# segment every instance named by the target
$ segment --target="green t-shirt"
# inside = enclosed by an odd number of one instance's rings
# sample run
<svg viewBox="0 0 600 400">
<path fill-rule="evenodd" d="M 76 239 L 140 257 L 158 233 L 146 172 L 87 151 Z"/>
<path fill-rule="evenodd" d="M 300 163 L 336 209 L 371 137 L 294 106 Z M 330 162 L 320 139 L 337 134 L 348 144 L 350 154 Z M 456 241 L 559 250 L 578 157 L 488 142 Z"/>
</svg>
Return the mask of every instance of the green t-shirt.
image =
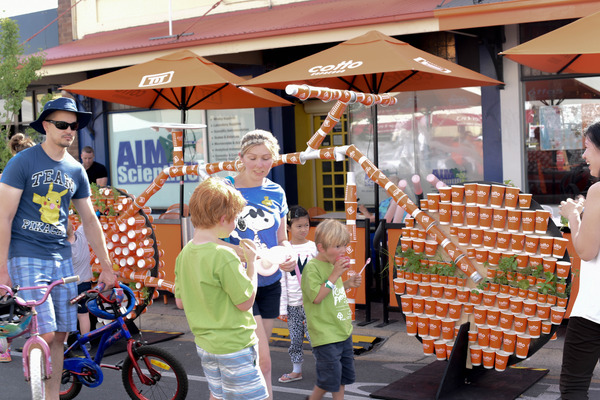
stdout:
<svg viewBox="0 0 600 400">
<path fill-rule="evenodd" d="M 321 261 L 313 257 L 306 265 L 303 272 L 301 282 L 303 301 L 311 343 L 313 347 L 345 341 L 352 334 L 352 316 L 341 277 L 335 283 L 335 288 L 318 304 L 313 303 L 321 288 L 332 272 L 334 267 L 331 263 Z"/>
<path fill-rule="evenodd" d="M 254 288 L 238 256 L 230 248 L 213 243 L 205 243 L 198 245 L 189 242 L 178 255 L 175 268 L 175 297 L 181 299 L 189 326 L 195 337 L 195 343 L 207 352 L 214 354 L 227 354 L 235 352 L 259 343 L 255 331 L 257 326 L 251 309 L 242 313 L 236 306 L 251 298 Z"/>
</svg>

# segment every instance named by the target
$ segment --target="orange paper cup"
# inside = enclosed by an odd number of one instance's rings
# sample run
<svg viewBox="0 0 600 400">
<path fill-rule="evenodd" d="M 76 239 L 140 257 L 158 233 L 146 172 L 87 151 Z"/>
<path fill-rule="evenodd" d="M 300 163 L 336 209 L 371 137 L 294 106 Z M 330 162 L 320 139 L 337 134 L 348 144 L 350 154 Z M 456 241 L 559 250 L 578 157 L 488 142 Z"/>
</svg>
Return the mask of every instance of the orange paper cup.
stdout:
<svg viewBox="0 0 600 400">
<path fill-rule="evenodd" d="M 490 330 L 489 347 L 493 349 L 498 350 L 502 348 L 503 333 L 502 329 L 499 327 L 491 327 Z"/>
<path fill-rule="evenodd" d="M 531 339 L 530 335 L 526 334 L 517 334 L 516 345 L 516 356 L 519 358 L 523 359 L 527 358 L 528 353 L 531 340 Z"/>
<path fill-rule="evenodd" d="M 526 315 L 522 314 L 516 314 L 514 315 L 513 326 L 515 331 L 519 334 L 523 334 L 526 332 L 527 328 L 527 321 L 528 317 Z"/>
<path fill-rule="evenodd" d="M 441 197 L 439 193 L 429 193 L 427 194 L 428 206 L 428 210 L 431 212 L 438 212 L 439 208 L 439 205 Z"/>
<path fill-rule="evenodd" d="M 453 203 L 451 208 L 452 218 L 451 216 L 452 224 L 455 226 L 461 226 L 464 224 L 465 218 L 465 210 L 466 206 L 463 204 L 455 204 Z"/>
<path fill-rule="evenodd" d="M 442 225 L 449 225 L 452 219 L 452 204 L 450 203 L 445 203 L 441 202 L 439 205 L 439 223 Z"/>
<path fill-rule="evenodd" d="M 486 347 L 482 349 L 482 362 L 485 369 L 493 369 L 495 366 L 495 355 L 496 351 L 495 350 L 488 347 Z"/>
<path fill-rule="evenodd" d="M 491 188 L 491 185 L 487 184 L 477 184 L 477 204 L 481 206 L 487 206 Z"/>
<path fill-rule="evenodd" d="M 414 296 L 406 294 L 406 295 L 401 296 L 401 305 L 402 311 L 404 314 L 408 314 L 413 312 L 413 300 Z"/>
<path fill-rule="evenodd" d="M 549 272 L 553 274 L 556 268 L 556 265 L 557 259 L 553 257 L 544 257 L 542 263 L 544 272 Z"/>
<path fill-rule="evenodd" d="M 507 310 L 503 310 L 501 311 L 500 320 L 500 327 L 505 330 L 509 330 L 512 329 L 513 322 L 514 318 L 514 314 L 511 311 Z"/>
<path fill-rule="evenodd" d="M 454 339 L 455 327 L 456 321 L 450 318 L 445 318 L 441 320 L 441 331 L 442 339 L 448 340 L 452 340 Z"/>
<path fill-rule="evenodd" d="M 498 233 L 496 231 L 492 230 L 485 230 L 483 233 L 483 242 L 484 248 L 490 250 L 495 248 L 496 246 L 497 237 Z"/>
<path fill-rule="evenodd" d="M 551 318 L 550 317 L 550 311 L 551 305 L 547 303 L 538 303 L 537 306 L 537 316 L 543 320 Z"/>
<path fill-rule="evenodd" d="M 438 244 L 436 241 L 432 240 L 426 240 L 425 243 L 425 254 L 430 257 L 432 257 L 436 255 Z"/>
<path fill-rule="evenodd" d="M 556 273 L 558 278 L 564 278 L 566 279 L 569 275 L 571 267 L 571 262 L 565 261 L 557 261 L 556 266 Z"/>
<path fill-rule="evenodd" d="M 500 251 L 496 250 L 489 250 L 488 253 L 488 263 L 492 266 L 497 266 L 500 260 L 502 254 Z"/>
<path fill-rule="evenodd" d="M 441 361 L 446 360 L 447 356 L 446 345 L 447 341 L 445 340 L 435 340 L 434 343 L 435 352 L 437 360 Z"/>
<path fill-rule="evenodd" d="M 468 226 L 472 228 L 480 226 L 479 225 L 479 206 L 475 205 L 466 205 L 465 209 L 465 213 L 467 225 Z"/>
<path fill-rule="evenodd" d="M 446 318 L 448 312 L 449 306 L 449 301 L 445 299 L 438 299 L 437 303 L 436 304 L 436 316 L 440 318 Z"/>
<path fill-rule="evenodd" d="M 528 333 L 531 337 L 532 338 L 539 338 L 541 333 L 541 324 L 542 320 L 540 318 L 536 317 L 530 317 L 528 320 Z"/>
<path fill-rule="evenodd" d="M 463 185 L 451 185 L 451 191 L 452 203 L 457 204 L 462 204 L 463 202 L 465 189 Z"/>
<path fill-rule="evenodd" d="M 521 213 L 522 229 L 524 234 L 530 234 L 534 233 L 535 229 L 536 216 L 536 212 L 532 210 L 522 210 Z"/>
<path fill-rule="evenodd" d="M 531 256 L 535 255 L 537 253 L 539 242 L 540 237 L 536 235 L 525 235 L 525 238 L 524 249 L 527 254 Z"/>
<path fill-rule="evenodd" d="M 520 189 L 515 187 L 507 187 L 506 186 L 504 199 L 505 207 L 510 210 L 510 209 L 514 209 L 516 208 L 518 204 L 519 196 Z"/>
<path fill-rule="evenodd" d="M 539 250 L 541 255 L 545 257 L 548 257 L 552 255 L 554 238 L 550 236 L 541 236 L 539 240 Z"/>
<path fill-rule="evenodd" d="M 521 253 L 516 255 L 517 267 L 518 268 L 526 268 L 528 264 L 529 260 L 529 255 L 525 253 Z"/>
<path fill-rule="evenodd" d="M 511 295 L 507 293 L 498 293 L 496 297 L 497 299 L 498 308 L 502 311 L 503 310 L 509 310 L 510 308 L 510 301 Z"/>
<path fill-rule="evenodd" d="M 502 207 L 503 199 L 504 201 L 505 186 L 491 184 L 490 198 L 490 202 L 492 207 L 494 208 L 498 208 Z"/>
<path fill-rule="evenodd" d="M 464 186 L 464 191 L 465 201 L 467 205 L 473 205 L 477 204 L 477 184 L 475 183 L 465 183 Z"/>
<path fill-rule="evenodd" d="M 492 214 L 493 221 L 492 225 L 494 230 L 499 231 L 504 231 L 506 224 L 507 210 L 502 208 L 494 208 L 493 211 L 493 216 Z"/>
<path fill-rule="evenodd" d="M 475 250 L 476 256 L 475 254 L 475 258 L 478 263 L 482 263 L 482 264 L 486 262 L 488 258 L 488 250 L 484 248 L 478 248 Z"/>
<path fill-rule="evenodd" d="M 517 333 L 512 330 L 508 330 L 504 332 L 503 337 L 503 350 L 511 354 L 515 352 L 516 339 Z"/>
<path fill-rule="evenodd" d="M 561 324 L 564 317 L 565 312 L 566 312 L 565 308 L 556 306 L 552 307 L 551 308 L 551 320 L 552 324 L 559 325 Z"/>
<path fill-rule="evenodd" d="M 412 336 L 416 336 L 418 331 L 418 319 L 416 314 L 413 313 L 409 313 L 405 315 L 406 321 L 406 325 L 407 335 Z"/>
<path fill-rule="evenodd" d="M 490 327 L 486 325 L 481 325 L 477 327 L 477 335 L 478 345 L 483 346 L 481 347 L 486 347 L 489 345 Z"/>
<path fill-rule="evenodd" d="M 432 297 L 426 297 L 425 300 L 424 312 L 427 316 L 431 317 L 435 317 L 435 312 L 437 301 L 438 300 Z"/>
<path fill-rule="evenodd" d="M 423 315 L 417 315 L 417 331 L 419 336 L 422 337 L 427 336 L 429 333 L 429 319 L 431 319 L 427 316 L 422 314 Z"/>
<path fill-rule="evenodd" d="M 448 314 L 448 318 L 458 321 L 460 319 L 462 311 L 462 306 L 463 304 L 457 301 L 452 301 L 449 305 Z"/>
<path fill-rule="evenodd" d="M 406 287 L 406 279 L 399 278 L 395 278 L 393 281 L 394 283 L 394 292 L 397 294 L 402 295 L 405 293 Z"/>
<path fill-rule="evenodd" d="M 483 229 L 481 228 L 471 228 L 470 235 L 471 233 L 471 245 L 478 248 L 478 247 L 482 246 L 483 242 Z"/>
<path fill-rule="evenodd" d="M 516 253 L 520 253 L 524 250 L 524 246 L 525 236 L 523 233 L 512 233 L 511 238 L 511 247 L 512 251 Z"/>
<path fill-rule="evenodd" d="M 487 312 L 488 308 L 487 306 L 476 305 L 473 310 L 474 321 L 477 326 L 480 326 L 485 324 L 487 316 Z"/>
<path fill-rule="evenodd" d="M 568 239 L 560 237 L 554 237 L 553 244 L 553 257 L 555 257 L 558 259 L 564 258 L 563 257 L 565 253 L 568 241 Z"/>
<path fill-rule="evenodd" d="M 444 186 L 446 187 L 442 187 L 438 188 L 438 189 L 440 196 L 440 202 L 443 203 L 450 203 L 452 199 L 452 188 L 449 186 Z"/>
<path fill-rule="evenodd" d="M 488 309 L 487 313 L 487 317 L 486 321 L 488 326 L 494 328 L 498 326 L 500 321 L 500 309 L 495 307 L 492 307 Z"/>
<path fill-rule="evenodd" d="M 478 342 L 477 341 L 477 331 L 475 330 L 469 330 L 468 333 L 468 341 L 472 343 Z"/>
<path fill-rule="evenodd" d="M 496 244 L 497 249 L 504 252 L 507 251 L 510 246 L 510 243 L 511 233 L 503 231 L 499 231 L 497 235 Z"/>
<path fill-rule="evenodd" d="M 523 302 L 523 310 L 522 310 L 525 315 L 529 317 L 532 317 L 536 315 L 537 307 L 537 301 L 529 299 L 525 299 Z"/>
<path fill-rule="evenodd" d="M 506 370 L 508 364 L 508 360 L 511 354 L 502 350 L 498 350 L 496 351 L 495 362 L 495 370 L 499 372 L 502 372 Z"/>
<path fill-rule="evenodd" d="M 490 207 L 484 206 L 480 206 L 479 209 L 479 226 L 484 229 L 488 229 L 492 227 L 493 219 L 493 209 Z"/>
<path fill-rule="evenodd" d="M 469 348 L 471 360 L 471 364 L 474 366 L 480 366 L 482 363 L 482 347 L 478 345 L 470 345 Z"/>
<path fill-rule="evenodd" d="M 535 210 L 536 215 L 535 232 L 538 233 L 546 233 L 548 228 L 548 221 L 551 215 L 550 211 L 544 210 Z"/>
<path fill-rule="evenodd" d="M 426 336 L 422 338 L 423 351 L 424 355 L 431 355 L 435 354 L 435 350 L 434 343 L 437 338 L 435 338 L 431 336 Z"/>
<path fill-rule="evenodd" d="M 507 228 L 509 232 L 514 233 L 519 232 L 521 224 L 521 210 L 509 209 L 507 212 Z"/>
<path fill-rule="evenodd" d="M 529 209 L 531 204 L 532 198 L 532 194 L 528 193 L 519 193 L 518 200 L 520 209 Z"/>
<path fill-rule="evenodd" d="M 416 253 L 423 253 L 425 249 L 425 240 L 421 239 L 413 239 L 413 248 Z"/>
<path fill-rule="evenodd" d="M 463 246 L 469 245 L 471 237 L 471 228 L 466 227 L 462 226 L 459 226 L 457 230 L 458 242 L 461 245 L 465 245 Z"/>
<path fill-rule="evenodd" d="M 552 329 L 552 322 L 548 320 L 543 320 L 542 323 L 542 327 L 541 329 L 543 334 L 550 334 Z"/>
<path fill-rule="evenodd" d="M 422 296 L 414 296 L 412 302 L 412 312 L 413 312 L 417 314 L 421 314 L 424 312 L 425 302 L 425 298 Z"/>
<path fill-rule="evenodd" d="M 429 320 L 429 336 L 431 336 L 437 339 L 441 336 L 442 326 L 442 319 L 440 318 L 434 317 L 430 317 Z"/>
</svg>

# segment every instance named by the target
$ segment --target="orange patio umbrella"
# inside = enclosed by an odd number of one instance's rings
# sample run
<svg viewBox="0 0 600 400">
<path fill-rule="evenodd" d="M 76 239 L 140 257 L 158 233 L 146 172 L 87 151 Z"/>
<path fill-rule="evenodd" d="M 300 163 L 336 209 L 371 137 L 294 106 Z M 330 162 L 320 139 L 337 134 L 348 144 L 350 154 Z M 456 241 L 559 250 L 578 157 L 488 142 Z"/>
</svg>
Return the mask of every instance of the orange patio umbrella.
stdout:
<svg viewBox="0 0 600 400">
<path fill-rule="evenodd" d="M 543 71 L 553 73 L 600 73 L 600 43 L 596 38 L 600 31 L 600 12 L 583 18 L 505 51 L 500 54 L 521 64 Z"/>
<path fill-rule="evenodd" d="M 289 84 L 317 86 L 376 94 L 405 91 L 417 91 L 503 84 L 501 82 L 416 48 L 406 43 L 376 31 L 370 31 L 365 34 L 266 73 L 247 81 L 244 85 L 283 89 Z M 378 138 L 377 123 L 373 123 L 373 162 L 378 166 Z M 371 108 L 373 122 L 377 120 L 377 105 Z M 375 195 L 375 203 L 380 203 L 377 189 Z M 376 224 L 379 219 L 376 212 Z"/>
<path fill-rule="evenodd" d="M 179 109 L 183 111 L 194 109 L 204 110 L 273 107 L 292 104 L 282 98 L 264 89 L 240 87 L 244 79 L 188 50 L 181 50 L 149 61 L 128 67 L 64 87 L 61 89 L 74 93 L 115 103 L 151 109 Z"/>
<path fill-rule="evenodd" d="M 363 35 L 347 41 L 249 80 L 244 85 L 283 89 L 289 84 L 304 84 L 376 94 L 404 91 L 414 91 L 477 86 L 497 85 L 503 83 L 411 46 L 406 43 L 383 34 L 377 31 L 371 31 Z"/>
<path fill-rule="evenodd" d="M 188 50 L 181 50 L 158 58 L 63 87 L 66 91 L 110 102 L 150 109 L 178 109 L 182 111 L 181 122 L 186 123 L 186 110 L 197 109 L 207 110 L 272 107 L 291 105 L 288 101 L 266 90 L 259 88 L 249 88 L 240 86 L 244 79 Z M 183 217 L 183 185 L 180 187 L 180 216 Z"/>
</svg>

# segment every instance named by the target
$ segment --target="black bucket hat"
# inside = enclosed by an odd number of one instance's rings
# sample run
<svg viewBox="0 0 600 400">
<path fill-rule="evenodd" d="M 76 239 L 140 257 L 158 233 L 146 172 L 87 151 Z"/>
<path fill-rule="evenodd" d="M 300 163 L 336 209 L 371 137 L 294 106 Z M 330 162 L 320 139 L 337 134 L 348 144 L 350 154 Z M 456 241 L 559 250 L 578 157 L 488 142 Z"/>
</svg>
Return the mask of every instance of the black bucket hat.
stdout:
<svg viewBox="0 0 600 400">
<path fill-rule="evenodd" d="M 77 120 L 79 124 L 79 129 L 84 128 L 89 122 L 91 118 L 91 112 L 78 111 L 76 103 L 73 99 L 65 97 L 60 97 L 46 103 L 42 112 L 38 119 L 30 124 L 31 127 L 40 133 L 46 134 L 42 122 L 46 119 L 48 115 L 56 111 L 66 111 L 75 113 L 77 116 Z"/>
</svg>

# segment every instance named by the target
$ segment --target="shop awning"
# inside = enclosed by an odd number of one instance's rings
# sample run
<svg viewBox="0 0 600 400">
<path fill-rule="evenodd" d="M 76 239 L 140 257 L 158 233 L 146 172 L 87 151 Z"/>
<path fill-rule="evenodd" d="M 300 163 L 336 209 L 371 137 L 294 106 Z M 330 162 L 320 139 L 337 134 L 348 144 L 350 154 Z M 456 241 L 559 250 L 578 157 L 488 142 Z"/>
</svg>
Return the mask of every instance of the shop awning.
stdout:
<svg viewBox="0 0 600 400">
<path fill-rule="evenodd" d="M 208 15 L 203 17 L 172 21 L 174 35 L 185 33 L 177 37 L 168 37 L 168 22 L 116 30 L 87 35 L 81 39 L 46 50 L 44 73 L 48 76 L 127 66 L 158 57 L 181 48 L 185 48 L 202 56 L 212 56 L 236 54 L 260 50 L 305 45 L 340 42 L 374 29 L 391 36 L 528 22 L 582 17 L 598 10 L 600 6 L 596 0 L 486 0 L 474 5 L 472 0 L 384 0 L 370 1 L 366 7 L 364 0 L 314 0 L 275 6 L 251 9 L 242 11 Z"/>
</svg>

